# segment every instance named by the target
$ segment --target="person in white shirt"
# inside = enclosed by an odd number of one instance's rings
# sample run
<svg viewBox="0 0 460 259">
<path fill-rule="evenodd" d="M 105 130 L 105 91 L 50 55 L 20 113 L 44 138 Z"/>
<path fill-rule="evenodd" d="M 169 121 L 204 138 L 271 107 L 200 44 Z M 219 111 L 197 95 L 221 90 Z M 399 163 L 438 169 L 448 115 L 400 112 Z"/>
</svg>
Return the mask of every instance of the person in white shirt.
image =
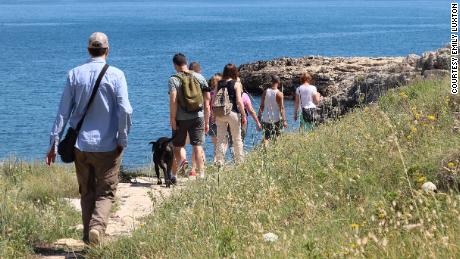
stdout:
<svg viewBox="0 0 460 259">
<path fill-rule="evenodd" d="M 308 130 L 312 128 L 316 122 L 317 118 L 317 111 L 316 109 L 319 104 L 321 99 L 321 95 L 317 90 L 316 86 L 311 84 L 312 78 L 310 74 L 305 72 L 300 77 L 301 84 L 296 90 L 295 101 L 295 105 L 294 120 L 297 121 L 298 117 L 299 105 L 302 113 L 302 115 L 300 123 L 301 129 Z"/>
<path fill-rule="evenodd" d="M 258 115 L 261 119 L 262 123 L 264 139 L 263 140 L 264 145 L 267 146 L 269 140 L 276 139 L 281 133 L 282 128 L 287 128 L 287 123 L 284 105 L 284 96 L 282 91 L 278 90 L 278 86 L 280 85 L 281 81 L 279 76 L 273 75 L 272 74 L 271 79 L 272 84 L 270 88 L 266 89 L 263 93 L 260 106 Z"/>
</svg>

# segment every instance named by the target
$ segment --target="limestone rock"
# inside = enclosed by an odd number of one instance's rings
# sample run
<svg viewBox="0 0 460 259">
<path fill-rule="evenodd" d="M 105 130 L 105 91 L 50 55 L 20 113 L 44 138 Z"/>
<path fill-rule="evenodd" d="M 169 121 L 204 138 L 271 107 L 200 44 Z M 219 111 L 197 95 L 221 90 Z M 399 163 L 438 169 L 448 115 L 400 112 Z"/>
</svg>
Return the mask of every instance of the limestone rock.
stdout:
<svg viewBox="0 0 460 259">
<path fill-rule="evenodd" d="M 399 87 L 421 78 L 443 77 L 449 69 L 449 46 L 435 51 L 427 52 L 420 56 L 411 54 L 406 57 L 332 57 L 308 56 L 301 58 L 281 58 L 268 61 L 258 61 L 254 63 L 240 65 L 240 77 L 246 90 L 254 94 L 261 94 L 265 88 L 270 86 L 270 75 L 275 74 L 281 77 L 281 88 L 287 98 L 293 98 L 296 89 L 300 84 L 300 73 L 309 72 L 314 80 L 314 84 L 323 97 L 323 103 L 319 106 L 320 122 L 342 115 L 360 104 L 365 104 L 374 102 L 389 89 Z"/>
<path fill-rule="evenodd" d="M 53 243 L 53 245 L 57 248 L 63 249 L 63 250 L 68 252 L 77 251 L 82 251 L 85 247 L 85 245 L 83 241 L 69 238 L 64 238 L 66 239 L 60 239 Z"/>
<path fill-rule="evenodd" d="M 422 190 L 428 193 L 431 192 L 437 192 L 437 188 L 435 184 L 431 182 L 425 182 L 421 187 Z"/>
<path fill-rule="evenodd" d="M 449 71 L 448 70 L 438 69 L 434 69 L 432 70 L 427 70 L 423 71 L 423 77 L 427 79 L 430 79 L 441 78 L 449 75 Z"/>
</svg>

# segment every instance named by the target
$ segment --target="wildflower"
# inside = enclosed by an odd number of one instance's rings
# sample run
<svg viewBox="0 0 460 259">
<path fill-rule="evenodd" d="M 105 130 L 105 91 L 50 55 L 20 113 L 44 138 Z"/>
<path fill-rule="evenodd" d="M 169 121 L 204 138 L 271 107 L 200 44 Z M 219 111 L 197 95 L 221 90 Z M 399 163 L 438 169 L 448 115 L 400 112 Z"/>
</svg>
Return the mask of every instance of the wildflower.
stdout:
<svg viewBox="0 0 460 259">
<path fill-rule="evenodd" d="M 359 228 L 359 224 L 354 223 L 350 225 L 352 229 L 358 229 Z"/>
<path fill-rule="evenodd" d="M 427 119 L 431 121 L 435 121 L 436 119 L 437 118 L 433 115 L 429 115 L 428 114 Z"/>
<path fill-rule="evenodd" d="M 408 95 L 403 91 L 402 90 L 399 94 L 400 97 L 404 98 L 408 98 Z"/>
<path fill-rule="evenodd" d="M 426 177 L 424 176 L 420 176 L 417 180 L 418 183 L 422 183 L 426 182 Z"/>
<path fill-rule="evenodd" d="M 453 162 L 448 162 L 447 166 L 450 168 L 452 168 L 456 166 L 457 165 Z"/>
<path fill-rule="evenodd" d="M 412 133 L 416 133 L 417 132 L 417 128 L 415 126 L 411 126 L 411 131 Z"/>
<path fill-rule="evenodd" d="M 278 240 L 278 236 L 275 234 L 270 232 L 265 234 L 264 233 L 263 237 L 266 242 L 274 242 Z"/>
</svg>

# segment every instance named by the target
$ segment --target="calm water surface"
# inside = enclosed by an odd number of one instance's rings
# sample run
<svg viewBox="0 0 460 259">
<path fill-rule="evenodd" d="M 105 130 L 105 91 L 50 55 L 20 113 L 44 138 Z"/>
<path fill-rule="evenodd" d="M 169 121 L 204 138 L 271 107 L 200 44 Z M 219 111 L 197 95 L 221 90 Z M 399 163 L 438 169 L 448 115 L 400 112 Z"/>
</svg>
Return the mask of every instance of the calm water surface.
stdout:
<svg viewBox="0 0 460 259">
<path fill-rule="evenodd" d="M 180 51 L 202 64 L 203 72 L 207 77 L 221 70 L 226 63 L 231 62 L 238 64 L 284 56 L 326 55 L 331 56 L 391 56 L 419 53 L 440 47 L 449 41 L 449 1 L 438 0 L 428 1 L 366 1 L 362 0 L 314 1 L 184 1 L 97 1 L 34 1 L 0 0 L 0 160 L 12 156 L 27 160 L 42 159 L 47 150 L 49 133 L 65 81 L 66 71 L 86 61 L 86 38 L 94 31 L 103 31 L 108 34 L 111 42 L 110 64 L 123 69 L 128 79 L 130 97 L 134 110 L 132 131 L 124 162 L 127 166 L 141 166 L 149 164 L 150 156 L 148 142 L 161 136 L 169 136 L 167 81 L 169 76 L 174 73 L 170 60 L 173 54 Z M 253 123 L 250 119 L 251 130 L 246 143 L 247 148 L 260 140 L 260 134 L 253 130 Z M 292 118 L 292 103 L 287 101 L 288 119 Z M 205 149 L 209 158 L 212 151 L 209 139 Z"/>
</svg>

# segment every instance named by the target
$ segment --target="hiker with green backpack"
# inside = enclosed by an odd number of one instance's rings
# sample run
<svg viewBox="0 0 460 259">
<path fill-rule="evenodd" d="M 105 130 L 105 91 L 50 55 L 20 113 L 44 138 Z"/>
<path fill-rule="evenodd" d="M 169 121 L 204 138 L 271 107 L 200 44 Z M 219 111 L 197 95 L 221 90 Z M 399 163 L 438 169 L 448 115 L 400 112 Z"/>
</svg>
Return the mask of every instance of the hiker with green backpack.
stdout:
<svg viewBox="0 0 460 259">
<path fill-rule="evenodd" d="M 171 76 L 168 83 L 169 87 L 170 103 L 170 124 L 172 131 L 172 140 L 174 147 L 174 162 L 172 168 L 173 177 L 172 181 L 175 182 L 178 170 L 178 168 L 184 168 L 187 163 L 186 161 L 185 152 L 180 152 L 185 148 L 187 133 L 194 152 L 197 158 L 196 165 L 200 178 L 205 178 L 204 165 L 204 154 L 202 145 L 204 144 L 204 137 L 209 128 L 209 117 L 210 111 L 209 107 L 210 93 L 210 89 L 205 78 L 201 74 L 188 70 L 186 55 L 179 53 L 174 55 L 173 60 L 174 67 L 177 73 Z"/>
<path fill-rule="evenodd" d="M 215 119 L 217 127 L 217 141 L 216 164 L 220 166 L 224 164 L 226 150 L 228 146 L 227 132 L 227 128 L 230 128 L 231 133 L 234 146 L 234 157 L 236 163 L 241 163 L 243 160 L 243 144 L 241 136 L 241 126 L 246 124 L 247 120 L 242 99 L 242 86 L 238 80 L 238 68 L 233 64 L 227 64 L 223 71 L 223 79 L 219 83 L 212 103 L 213 115 Z"/>
</svg>

